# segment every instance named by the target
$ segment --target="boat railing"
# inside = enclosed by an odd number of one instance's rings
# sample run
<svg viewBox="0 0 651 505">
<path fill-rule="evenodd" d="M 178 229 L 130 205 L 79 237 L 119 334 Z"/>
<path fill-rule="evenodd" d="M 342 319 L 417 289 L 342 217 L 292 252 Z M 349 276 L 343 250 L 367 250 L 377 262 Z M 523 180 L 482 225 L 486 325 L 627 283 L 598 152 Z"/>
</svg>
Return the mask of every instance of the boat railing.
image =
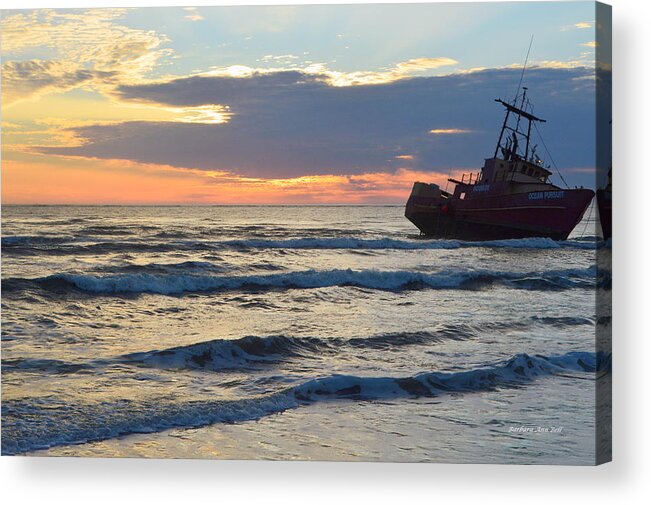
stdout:
<svg viewBox="0 0 651 505">
<path fill-rule="evenodd" d="M 462 174 L 461 183 L 471 185 L 471 184 L 475 184 L 479 182 L 481 178 L 481 171 L 476 173 Z"/>
</svg>

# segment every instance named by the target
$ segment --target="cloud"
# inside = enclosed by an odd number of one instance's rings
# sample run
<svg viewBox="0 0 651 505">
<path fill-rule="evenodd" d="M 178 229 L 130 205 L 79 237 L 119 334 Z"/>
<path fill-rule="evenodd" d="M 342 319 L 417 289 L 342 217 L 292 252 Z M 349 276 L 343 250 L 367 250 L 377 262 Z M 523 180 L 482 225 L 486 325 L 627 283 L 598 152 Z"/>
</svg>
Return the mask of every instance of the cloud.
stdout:
<svg viewBox="0 0 651 505">
<path fill-rule="evenodd" d="M 407 61 L 398 63 L 395 67 L 395 71 L 401 75 L 405 75 L 414 72 L 423 71 L 428 69 L 437 68 L 444 66 L 454 65 L 458 63 L 456 60 L 445 57 L 430 57 L 426 58 L 419 58 L 411 59 Z"/>
<path fill-rule="evenodd" d="M 133 29 L 114 22 L 126 13 L 126 9 L 92 9 L 87 11 L 38 9 L 33 11 L 6 16 L 1 23 L 2 32 L 3 78 L 3 104 L 7 105 L 20 100 L 34 98 L 44 93 L 65 91 L 82 85 L 100 88 L 114 85 L 118 79 L 122 82 L 134 82 L 146 76 L 170 50 L 160 48 L 168 39 L 150 30 Z M 33 58 L 33 52 L 46 54 L 47 57 Z"/>
<path fill-rule="evenodd" d="M 189 13 L 185 16 L 185 19 L 187 19 L 191 21 L 200 21 L 204 19 L 204 17 L 199 14 L 196 7 L 184 7 L 183 9 Z"/>
<path fill-rule="evenodd" d="M 469 133 L 472 131 L 467 129 L 453 128 L 438 128 L 436 129 L 431 129 L 429 132 L 430 134 L 439 135 L 462 134 Z"/>
<path fill-rule="evenodd" d="M 1 125 L 1 129 L 4 131 L 9 131 L 20 130 L 24 128 L 24 125 L 23 125 L 19 123 L 15 123 L 4 120 L 2 120 Z"/>
<path fill-rule="evenodd" d="M 48 92 L 60 92 L 86 84 L 92 81 L 101 81 L 110 82 L 117 73 L 110 71 L 87 70 L 72 62 L 43 60 L 29 60 L 27 61 L 11 61 L 4 63 L 2 71 L 2 101 L 4 106 L 22 99 L 31 97 Z"/>
<path fill-rule="evenodd" d="M 300 57 L 290 54 L 284 55 L 265 55 L 259 61 L 266 63 L 272 63 L 284 65 L 284 67 L 256 68 L 240 65 L 235 65 L 227 67 L 217 67 L 207 72 L 200 73 L 192 77 L 220 76 L 241 77 L 248 77 L 270 75 L 275 75 L 285 72 L 293 72 L 300 73 L 306 76 L 314 76 L 319 80 L 336 87 L 381 84 L 389 83 L 431 70 L 447 66 L 456 65 L 458 61 L 445 57 L 417 58 L 397 63 L 393 67 L 376 70 L 372 70 L 345 72 L 332 70 L 322 63 L 313 63 L 301 66 L 296 62 Z"/>
<path fill-rule="evenodd" d="M 57 11 L 49 9 L 40 9 L 4 16 L 0 24 L 2 28 L 1 36 L 3 53 L 16 53 L 28 49 L 41 46 L 54 46 L 60 49 L 64 48 L 70 51 L 76 46 L 92 40 L 91 34 L 93 29 L 122 16 L 126 13 L 126 9 L 99 9 L 89 10 L 82 13 L 73 10 L 65 11 Z M 79 29 L 78 33 L 72 33 L 71 28 Z"/>
<path fill-rule="evenodd" d="M 134 121 L 116 124 L 82 126 L 72 130 L 84 143 L 75 147 L 42 147 L 40 153 L 108 159 L 124 159 L 144 163 L 164 164 L 195 169 L 228 171 L 246 177 L 289 178 L 312 174 L 357 174 L 395 170 L 396 156 L 408 153 L 415 158 L 409 162 L 413 170 L 447 172 L 449 167 L 476 167 L 492 153 L 503 111 L 492 100 L 498 97 L 511 98 L 520 76 L 520 69 L 500 69 L 433 77 L 414 77 L 381 84 L 336 87 L 331 84 L 328 76 L 297 71 L 254 72 L 240 78 L 226 75 L 194 76 L 153 83 L 118 86 L 115 93 L 120 100 L 151 103 L 163 107 L 195 108 L 209 106 L 228 106 L 229 122 L 218 124 Z M 595 109 L 594 86 L 594 68 L 533 68 L 527 71 L 525 81 L 537 113 L 549 121 L 541 128 L 557 162 L 567 166 L 591 166 L 594 162 L 595 141 L 593 129 Z M 450 124 L 473 133 L 472 142 L 464 135 L 434 135 L 429 132 Z"/>
<path fill-rule="evenodd" d="M 590 21 L 585 21 L 583 22 L 578 22 L 570 25 L 566 25 L 562 27 L 561 31 L 567 31 L 577 29 L 588 29 L 593 27 L 594 26 L 594 22 Z"/>
<path fill-rule="evenodd" d="M 574 167 L 572 168 L 568 168 L 564 171 L 568 172 L 573 173 L 594 174 L 596 168 L 592 167 Z"/>
<path fill-rule="evenodd" d="M 260 61 L 265 62 L 278 62 L 285 63 L 290 62 L 293 60 L 298 60 L 299 58 L 298 56 L 290 54 L 278 55 L 273 55 L 269 54 L 271 55 L 266 55 L 261 58 Z"/>
<path fill-rule="evenodd" d="M 212 124 L 219 124 L 226 123 L 231 116 L 228 106 L 216 105 L 210 105 L 191 107 L 169 108 L 167 109 L 179 115 L 176 121 L 187 123 Z"/>
<path fill-rule="evenodd" d="M 595 41 L 590 41 L 588 42 L 583 43 L 580 45 L 591 48 L 596 48 L 597 46 L 597 42 Z"/>
<path fill-rule="evenodd" d="M 398 63 L 392 68 L 376 71 L 367 71 L 345 72 L 333 71 L 329 70 L 322 65 L 312 65 L 305 70 L 308 72 L 318 74 L 326 77 L 332 86 L 347 86 L 381 84 L 388 83 L 402 79 L 406 77 L 433 69 L 437 69 L 441 67 L 455 65 L 459 62 L 449 57 L 437 57 L 435 58 L 418 58 Z"/>
</svg>

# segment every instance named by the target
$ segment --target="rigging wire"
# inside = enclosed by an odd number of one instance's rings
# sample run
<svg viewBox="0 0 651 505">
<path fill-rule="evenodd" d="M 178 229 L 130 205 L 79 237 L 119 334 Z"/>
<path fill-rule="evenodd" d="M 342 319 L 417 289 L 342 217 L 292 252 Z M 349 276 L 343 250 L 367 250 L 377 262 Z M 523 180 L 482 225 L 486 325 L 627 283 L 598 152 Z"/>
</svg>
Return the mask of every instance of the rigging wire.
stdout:
<svg viewBox="0 0 651 505">
<path fill-rule="evenodd" d="M 452 167 L 450 166 L 448 174 L 448 178 L 446 182 L 445 190 L 443 190 L 447 193 L 448 192 L 448 188 L 451 176 L 451 173 Z"/>
<path fill-rule="evenodd" d="M 558 168 L 538 128 L 536 123 L 533 122 L 534 127 L 542 143 L 547 155 L 555 169 L 560 178 L 565 185 L 568 190 L 569 186 Z M 522 69 L 520 78 L 514 99 L 513 104 L 515 107 L 517 101 L 522 84 L 534 38 L 534 33 L 531 36 L 530 42 L 523 67 Z M 519 124 L 519 118 L 518 121 Z"/>
<path fill-rule="evenodd" d="M 569 186 L 562 175 L 555 162 L 537 126 L 535 122 L 533 122 L 534 127 L 541 141 L 546 152 L 548 157 L 552 163 L 557 173 L 568 190 Z"/>
<path fill-rule="evenodd" d="M 584 225 L 583 229 L 581 233 L 580 238 L 583 238 L 586 230 L 591 218 L 593 210 L 595 206 L 595 202 L 593 201 L 592 201 L 589 207 L 589 213 Z"/>
<path fill-rule="evenodd" d="M 516 92 L 513 102 L 513 106 L 517 108 L 517 102 L 522 84 L 528 61 L 533 41 L 534 36 L 532 33 L 526 56 L 521 73 L 520 78 Z M 527 108 L 524 102 L 526 95 L 526 88 L 524 88 L 522 99 L 522 106 L 523 110 Z M 518 115 L 515 130 L 518 131 L 520 125 L 521 117 L 522 116 Z"/>
<path fill-rule="evenodd" d="M 516 94 L 514 98 L 513 103 L 514 107 L 516 105 L 519 93 L 523 80 L 531 49 L 534 37 L 533 33 L 531 36 L 530 42 L 521 74 L 518 86 L 516 90 Z"/>
</svg>

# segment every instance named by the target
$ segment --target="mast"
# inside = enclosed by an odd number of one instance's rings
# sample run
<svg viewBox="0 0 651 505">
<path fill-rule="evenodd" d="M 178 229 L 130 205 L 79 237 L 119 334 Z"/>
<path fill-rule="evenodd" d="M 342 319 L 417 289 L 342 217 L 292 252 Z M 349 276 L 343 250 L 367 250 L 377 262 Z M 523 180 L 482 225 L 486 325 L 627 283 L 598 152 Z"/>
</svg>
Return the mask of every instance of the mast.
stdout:
<svg viewBox="0 0 651 505">
<path fill-rule="evenodd" d="M 530 142 L 531 126 L 531 121 L 529 121 L 527 130 L 526 139 L 525 156 L 525 160 L 528 160 L 529 156 L 529 146 Z M 522 103 L 521 108 L 524 109 L 525 108 L 525 104 L 526 94 L 528 89 L 527 87 L 523 87 L 523 92 Z"/>
<path fill-rule="evenodd" d="M 532 121 L 546 122 L 544 120 L 536 117 L 526 111 L 528 102 L 526 96 L 528 88 L 522 85 L 534 37 L 532 33 L 530 42 L 524 62 L 515 96 L 511 105 L 500 99 L 495 100 L 505 106 L 507 110 L 497 143 L 493 157 L 496 158 L 501 148 L 506 158 L 513 159 L 519 157 L 518 150 L 518 135 L 525 139 L 524 161 L 528 160 L 529 156 L 529 151 Z M 510 145 L 502 146 L 502 142 L 505 130 L 511 130 L 513 140 Z M 514 113 L 517 117 L 515 127 L 509 127 L 508 122 L 510 113 Z M 528 120 L 526 132 L 520 130 L 520 122 L 523 117 Z M 516 107 L 520 89 L 523 90 L 520 107 Z"/>
<path fill-rule="evenodd" d="M 496 147 L 494 156 L 496 158 L 501 148 L 506 158 L 513 159 L 521 157 L 525 160 L 528 160 L 532 122 L 545 122 L 546 121 L 524 110 L 527 87 L 525 87 L 521 106 L 517 107 L 500 99 L 495 99 L 495 101 L 503 105 L 506 109 L 506 115 L 500 133 Z M 509 146 L 503 144 L 504 133 L 507 129 L 512 133 L 514 140 L 518 140 Z M 517 146 L 520 144 L 519 138 L 525 141 L 525 145 L 524 156 L 519 155 Z M 518 118 L 512 127 L 509 123 L 509 118 L 511 114 Z M 527 127 L 524 132 L 519 125 L 523 119 L 527 121 Z"/>
<path fill-rule="evenodd" d="M 498 140 L 496 146 L 493 158 L 496 158 L 499 150 L 501 146 L 503 135 L 506 128 L 510 112 L 508 108 L 503 122 Z"/>
<path fill-rule="evenodd" d="M 528 88 L 522 85 L 533 40 L 532 35 L 515 96 L 510 104 L 502 99 L 494 99 L 505 107 L 506 111 L 492 159 L 497 159 L 501 150 L 503 160 L 509 162 L 523 161 L 539 166 L 535 153 L 537 144 L 530 151 L 532 125 L 536 130 L 544 147 L 554 166 L 556 166 L 535 123 L 538 122 L 543 123 L 547 121 L 532 114 L 533 108 L 527 97 Z M 515 174 L 515 165 L 509 164 L 508 170 L 511 174 L 511 181 Z M 527 122 L 526 128 L 520 126 L 523 119 Z M 522 140 L 524 140 L 524 149 L 521 155 L 519 147 L 523 145 Z M 567 185 L 562 175 L 556 168 L 561 180 Z M 504 141 L 506 129 L 510 132 Z M 551 175 L 548 169 L 544 169 L 547 175 Z M 522 92 L 519 107 L 518 102 L 520 98 L 520 88 Z M 515 122 L 510 118 L 516 117 Z"/>
</svg>

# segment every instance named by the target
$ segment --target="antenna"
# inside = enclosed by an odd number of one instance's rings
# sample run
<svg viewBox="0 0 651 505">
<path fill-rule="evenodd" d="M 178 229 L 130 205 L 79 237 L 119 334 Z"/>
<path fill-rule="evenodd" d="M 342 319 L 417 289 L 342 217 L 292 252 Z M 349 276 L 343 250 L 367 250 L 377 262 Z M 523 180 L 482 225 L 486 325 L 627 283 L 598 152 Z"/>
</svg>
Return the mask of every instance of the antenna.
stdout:
<svg viewBox="0 0 651 505">
<path fill-rule="evenodd" d="M 519 157 L 518 148 L 518 134 L 526 140 L 526 145 L 524 151 L 524 159 L 526 162 L 529 158 L 529 149 L 532 121 L 546 122 L 541 119 L 526 111 L 529 105 L 526 98 L 527 92 L 527 87 L 522 87 L 522 84 L 534 38 L 533 33 L 530 42 L 518 85 L 517 92 L 511 104 L 499 99 L 494 100 L 500 103 L 506 108 L 506 113 L 497 143 L 493 157 L 495 158 L 501 148 L 505 130 L 511 131 L 513 135 L 513 139 L 510 146 L 503 150 L 506 159 L 515 159 Z M 517 117 L 517 121 L 514 128 L 508 124 L 510 113 L 514 113 Z M 526 132 L 520 130 L 520 122 L 523 117 L 529 122 Z M 518 109 L 517 103 L 520 89 L 523 89 L 522 102 Z"/>
<path fill-rule="evenodd" d="M 531 49 L 534 37 L 533 33 L 531 36 L 530 42 L 525 60 L 522 70 L 519 82 L 513 102 L 513 105 L 516 105 L 517 100 L 520 88 L 521 88 L 522 83 Z"/>
</svg>

